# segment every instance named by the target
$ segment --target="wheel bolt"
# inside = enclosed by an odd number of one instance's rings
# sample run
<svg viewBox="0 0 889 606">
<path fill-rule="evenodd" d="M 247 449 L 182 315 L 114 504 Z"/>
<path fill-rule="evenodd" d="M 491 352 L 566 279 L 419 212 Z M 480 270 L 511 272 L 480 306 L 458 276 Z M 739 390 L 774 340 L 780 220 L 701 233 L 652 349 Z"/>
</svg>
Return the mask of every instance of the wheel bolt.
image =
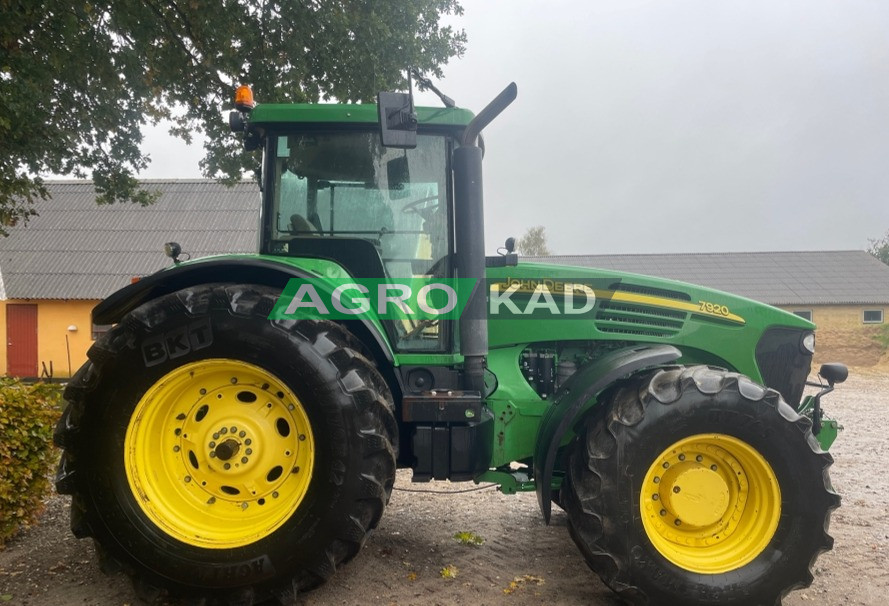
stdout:
<svg viewBox="0 0 889 606">
<path fill-rule="evenodd" d="M 214 497 L 210 497 L 206 503 L 211 505 L 215 503 L 216 502 L 216 498 Z"/>
<path fill-rule="evenodd" d="M 237 428 L 236 426 L 232 426 L 230 430 L 232 434 L 238 433 L 237 432 Z"/>
<path fill-rule="evenodd" d="M 174 435 L 179 436 L 181 433 L 181 428 L 176 428 L 174 431 Z"/>
<path fill-rule="evenodd" d="M 229 463 L 225 463 L 224 465 L 224 469 L 229 470 L 231 468 L 231 464 Z"/>
<path fill-rule="evenodd" d="M 239 437 L 244 438 L 246 435 L 246 431 L 243 430 L 239 432 Z"/>
<path fill-rule="evenodd" d="M 179 452 L 180 451 L 180 447 L 177 445 L 176 444 L 173 448 L 174 453 L 175 452 Z"/>
<path fill-rule="evenodd" d="M 674 522 L 674 523 L 676 526 L 680 526 L 681 524 L 681 520 L 677 519 Z"/>
<path fill-rule="evenodd" d="M 293 404 L 289 404 L 288 409 L 291 411 L 295 410 L 295 406 Z"/>
<path fill-rule="evenodd" d="M 220 436 L 220 433 L 216 432 L 217 433 L 214 433 L 212 437 L 213 437 L 214 440 L 218 440 Z"/>
<path fill-rule="evenodd" d="M 247 464 L 246 463 L 248 462 L 248 458 L 246 456 L 241 458 L 241 463 Z"/>
<path fill-rule="evenodd" d="M 224 435 L 228 433 L 228 429 L 226 427 L 222 427 L 219 433 Z"/>
<path fill-rule="evenodd" d="M 215 458 L 217 456 L 215 451 L 211 451 L 209 454 L 210 459 L 211 458 Z"/>
<path fill-rule="evenodd" d="M 681 461 L 685 461 L 686 458 L 684 454 L 680 454 L 678 457 L 679 460 Z"/>
<path fill-rule="evenodd" d="M 663 468 L 666 469 L 670 467 L 669 462 L 664 462 L 663 464 Z"/>
<path fill-rule="evenodd" d="M 665 509 L 661 509 L 659 513 L 662 517 L 666 515 L 666 513 L 667 513 Z"/>
<path fill-rule="evenodd" d="M 301 441 L 305 441 L 306 440 L 306 436 L 304 434 L 300 434 L 298 439 Z"/>
<path fill-rule="evenodd" d="M 274 498 L 278 498 L 279 494 L 276 490 L 275 492 L 272 493 L 272 497 Z"/>
<path fill-rule="evenodd" d="M 677 493 L 677 495 L 680 491 L 681 490 L 679 486 L 674 486 L 673 489 L 673 493 Z"/>
<path fill-rule="evenodd" d="M 714 464 L 709 468 L 713 471 L 717 471 L 717 466 L 718 465 Z"/>
<path fill-rule="evenodd" d="M 248 503 L 244 502 L 241 506 L 242 509 L 245 510 L 248 508 Z"/>
<path fill-rule="evenodd" d="M 652 499 L 656 501 L 659 500 L 659 495 L 656 493 L 652 495 Z"/>
<path fill-rule="evenodd" d="M 210 449 L 211 448 L 215 448 L 216 444 L 215 441 L 211 441 L 209 444 Z"/>
<path fill-rule="evenodd" d="M 192 478 L 189 476 L 185 476 L 184 481 L 187 483 L 191 482 Z"/>
<path fill-rule="evenodd" d="M 238 380 L 237 379 L 236 377 L 232 377 L 230 381 L 231 381 L 232 384 L 236 384 Z"/>
<path fill-rule="evenodd" d="M 697 455 L 696 457 L 696 461 L 700 463 L 701 462 L 703 461 L 703 457 L 701 455 Z"/>
<path fill-rule="evenodd" d="M 251 448 L 247 448 L 245 452 L 248 455 L 252 455 L 253 453 L 253 452 Z"/>
<path fill-rule="evenodd" d="M 658 483 L 660 482 L 660 478 L 658 477 L 654 477 L 653 482 L 657 484 Z"/>
<path fill-rule="evenodd" d="M 201 388 L 199 392 L 202 395 L 206 395 L 207 391 L 205 388 Z"/>
<path fill-rule="evenodd" d="M 252 440 L 248 438 L 249 439 L 246 439 L 244 443 L 248 446 L 252 444 Z"/>
</svg>

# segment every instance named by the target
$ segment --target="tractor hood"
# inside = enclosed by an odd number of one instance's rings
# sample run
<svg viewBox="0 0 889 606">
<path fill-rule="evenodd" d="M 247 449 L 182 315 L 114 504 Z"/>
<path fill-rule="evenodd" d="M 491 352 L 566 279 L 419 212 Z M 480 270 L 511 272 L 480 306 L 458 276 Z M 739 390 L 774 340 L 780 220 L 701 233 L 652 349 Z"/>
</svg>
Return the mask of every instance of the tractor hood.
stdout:
<svg viewBox="0 0 889 606">
<path fill-rule="evenodd" d="M 800 349 L 799 340 L 815 329 L 814 324 L 783 310 L 743 297 L 683 282 L 612 270 L 520 262 L 518 266 L 489 268 L 487 274 L 489 283 L 510 284 L 521 283 L 521 290 L 531 292 L 542 282 L 557 293 L 561 285 L 573 281 L 591 285 L 595 292 L 596 303 L 591 312 L 581 317 L 566 315 L 518 323 L 515 317 L 489 316 L 489 335 L 491 348 L 525 343 L 587 340 L 661 343 L 675 345 L 683 352 L 683 361 L 723 366 L 746 374 L 755 380 L 765 381 L 762 356 L 757 363 L 758 349 L 762 352 L 763 346 L 785 348 L 791 340 L 795 355 Z M 803 362 L 807 366 L 811 358 L 810 353 Z M 773 345 L 776 333 L 780 342 Z"/>
</svg>

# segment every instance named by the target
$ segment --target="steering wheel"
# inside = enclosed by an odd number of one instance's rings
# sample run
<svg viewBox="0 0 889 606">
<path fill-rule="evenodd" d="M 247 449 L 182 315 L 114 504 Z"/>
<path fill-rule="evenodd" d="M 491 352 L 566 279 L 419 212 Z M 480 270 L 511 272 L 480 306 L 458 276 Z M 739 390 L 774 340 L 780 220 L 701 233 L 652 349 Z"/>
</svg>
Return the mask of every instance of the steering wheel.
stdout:
<svg viewBox="0 0 889 606">
<path fill-rule="evenodd" d="M 432 196 L 428 196 L 414 201 L 407 204 L 402 210 L 403 213 L 415 213 L 419 211 L 419 206 L 422 204 L 431 200 L 439 200 L 439 195 L 434 195 Z"/>
</svg>

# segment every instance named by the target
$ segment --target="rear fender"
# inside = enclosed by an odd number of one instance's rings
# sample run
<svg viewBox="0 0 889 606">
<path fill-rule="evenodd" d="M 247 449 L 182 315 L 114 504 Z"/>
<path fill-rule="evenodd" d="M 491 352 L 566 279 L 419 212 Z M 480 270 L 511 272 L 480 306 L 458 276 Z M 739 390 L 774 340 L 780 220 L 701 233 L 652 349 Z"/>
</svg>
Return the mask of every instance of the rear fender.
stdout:
<svg viewBox="0 0 889 606">
<path fill-rule="evenodd" d="M 101 302 L 93 310 L 92 315 L 94 324 L 113 324 L 119 322 L 126 314 L 149 301 L 176 291 L 201 284 L 214 283 L 250 284 L 279 288 L 283 290 L 290 278 L 300 278 L 317 280 L 318 276 L 289 265 L 259 258 L 226 258 L 183 264 L 145 277 L 115 292 Z M 366 344 L 375 349 L 390 364 L 394 363 L 393 353 L 380 325 L 367 318 L 358 318 L 343 323 L 347 326 L 352 323 L 360 324 L 362 329 L 352 332 L 361 332 L 372 337 L 374 342 Z"/>
<path fill-rule="evenodd" d="M 544 415 L 537 436 L 534 460 L 534 475 L 539 505 L 548 524 L 551 516 L 552 482 L 553 472 L 559 448 L 565 435 L 586 412 L 596 404 L 596 396 L 617 380 L 645 368 L 672 362 L 681 356 L 681 351 L 669 345 L 645 345 L 625 348 L 614 351 L 585 366 L 572 375 L 553 397 L 553 404 Z"/>
</svg>

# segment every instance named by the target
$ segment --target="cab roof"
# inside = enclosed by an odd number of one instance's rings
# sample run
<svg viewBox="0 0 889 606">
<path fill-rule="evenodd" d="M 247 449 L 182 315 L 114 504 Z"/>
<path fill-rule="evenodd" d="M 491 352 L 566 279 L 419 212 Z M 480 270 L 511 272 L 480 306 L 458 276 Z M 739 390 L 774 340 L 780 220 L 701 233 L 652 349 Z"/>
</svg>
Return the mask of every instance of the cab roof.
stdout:
<svg viewBox="0 0 889 606">
<path fill-rule="evenodd" d="M 295 123 L 332 123 L 379 124 L 377 104 L 259 104 L 253 110 L 249 118 L 250 124 Z M 416 107 L 419 125 L 463 127 L 467 125 L 475 115 L 470 110 L 455 108 Z"/>
</svg>

